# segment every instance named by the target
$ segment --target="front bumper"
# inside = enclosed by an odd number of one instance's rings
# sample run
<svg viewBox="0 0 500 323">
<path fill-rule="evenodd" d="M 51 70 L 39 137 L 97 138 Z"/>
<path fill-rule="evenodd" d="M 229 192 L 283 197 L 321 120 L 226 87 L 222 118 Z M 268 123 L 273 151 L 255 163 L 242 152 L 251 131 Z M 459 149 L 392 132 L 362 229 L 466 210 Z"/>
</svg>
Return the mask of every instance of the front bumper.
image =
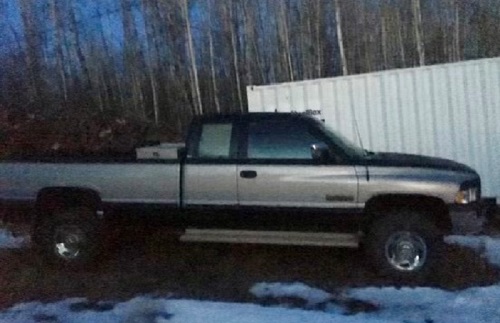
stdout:
<svg viewBox="0 0 500 323">
<path fill-rule="evenodd" d="M 482 209 L 482 205 L 481 201 L 476 202 L 464 205 L 454 204 L 449 204 L 449 210 L 452 226 L 452 234 L 475 234 L 481 232 L 487 219 L 483 215 Z"/>
</svg>

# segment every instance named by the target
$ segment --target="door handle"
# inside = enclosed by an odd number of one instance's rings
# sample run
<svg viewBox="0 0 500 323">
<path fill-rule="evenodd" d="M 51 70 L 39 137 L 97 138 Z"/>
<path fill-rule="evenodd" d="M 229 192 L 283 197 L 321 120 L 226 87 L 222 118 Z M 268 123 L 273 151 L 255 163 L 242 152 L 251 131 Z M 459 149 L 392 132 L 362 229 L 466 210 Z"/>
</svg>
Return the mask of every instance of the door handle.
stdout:
<svg viewBox="0 0 500 323">
<path fill-rule="evenodd" d="M 258 177 L 257 176 L 257 172 L 255 171 L 247 170 L 245 171 L 241 171 L 240 173 L 240 177 L 243 178 L 247 178 L 249 179 Z"/>
</svg>

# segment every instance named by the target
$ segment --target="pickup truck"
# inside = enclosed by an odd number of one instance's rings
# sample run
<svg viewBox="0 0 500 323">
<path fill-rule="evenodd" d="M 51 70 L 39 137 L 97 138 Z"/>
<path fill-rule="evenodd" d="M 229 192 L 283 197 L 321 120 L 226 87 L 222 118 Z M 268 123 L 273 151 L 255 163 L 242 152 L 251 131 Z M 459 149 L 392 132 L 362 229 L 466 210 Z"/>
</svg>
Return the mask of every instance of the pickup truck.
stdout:
<svg viewBox="0 0 500 323">
<path fill-rule="evenodd" d="M 183 147 L 171 158 L 135 158 L 88 160 L 37 158 L 33 160 L 5 160 L 0 163 L 0 200 L 5 203 L 19 203 L 33 207 L 32 240 L 46 258 L 64 266 L 80 266 L 95 258 L 99 251 L 103 224 L 107 218 L 132 214 L 143 216 L 155 214 L 180 231 L 180 241 L 204 241 L 232 243 L 256 243 L 347 247 L 362 247 L 379 273 L 401 280 L 422 279 L 440 263 L 442 237 L 467 223 L 476 223 L 479 217 L 480 177 L 473 169 L 453 161 L 414 155 L 370 152 L 357 147 L 313 117 L 294 113 L 251 113 L 247 114 L 202 116 L 193 120 Z"/>
</svg>

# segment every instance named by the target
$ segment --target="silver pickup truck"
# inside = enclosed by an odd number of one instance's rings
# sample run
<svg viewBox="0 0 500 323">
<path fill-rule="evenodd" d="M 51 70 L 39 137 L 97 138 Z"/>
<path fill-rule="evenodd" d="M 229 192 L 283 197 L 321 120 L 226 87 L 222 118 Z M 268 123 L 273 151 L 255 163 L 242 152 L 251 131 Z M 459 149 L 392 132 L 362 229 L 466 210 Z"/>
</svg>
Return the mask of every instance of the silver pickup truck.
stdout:
<svg viewBox="0 0 500 323">
<path fill-rule="evenodd" d="M 479 215 L 480 178 L 473 169 L 453 161 L 414 155 L 369 152 L 355 146 L 314 118 L 302 114 L 259 113 L 253 114 L 199 117 L 193 121 L 186 140 L 186 145 L 175 158 L 164 158 L 78 161 L 53 158 L 39 158 L 35 160 L 6 160 L 0 163 L 0 198 L 2 202 L 27 204 L 33 207 L 33 240 L 47 258 L 67 266 L 80 265 L 95 257 L 99 248 L 101 229 L 106 219 L 115 216 L 157 214 L 170 225 L 181 229 L 180 241 L 206 241 L 236 243 L 259 243 L 354 247 L 363 246 L 379 273 L 403 280 L 424 277 L 438 263 L 443 236 L 459 226 L 462 231 L 464 218 L 473 224 Z"/>
</svg>

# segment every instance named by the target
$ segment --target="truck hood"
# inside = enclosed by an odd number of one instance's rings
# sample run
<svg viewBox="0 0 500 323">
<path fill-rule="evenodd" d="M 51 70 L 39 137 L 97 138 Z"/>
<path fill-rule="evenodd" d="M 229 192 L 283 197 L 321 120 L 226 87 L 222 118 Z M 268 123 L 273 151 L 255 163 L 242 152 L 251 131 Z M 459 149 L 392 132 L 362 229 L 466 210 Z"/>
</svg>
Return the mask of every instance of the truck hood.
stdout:
<svg viewBox="0 0 500 323">
<path fill-rule="evenodd" d="M 451 160 L 440 158 L 425 156 L 408 154 L 394 153 L 381 152 L 377 153 L 372 153 L 365 158 L 366 164 L 368 166 L 397 167 L 406 167 L 427 168 L 448 170 L 469 173 L 476 173 L 475 170 L 468 166 Z"/>
</svg>

